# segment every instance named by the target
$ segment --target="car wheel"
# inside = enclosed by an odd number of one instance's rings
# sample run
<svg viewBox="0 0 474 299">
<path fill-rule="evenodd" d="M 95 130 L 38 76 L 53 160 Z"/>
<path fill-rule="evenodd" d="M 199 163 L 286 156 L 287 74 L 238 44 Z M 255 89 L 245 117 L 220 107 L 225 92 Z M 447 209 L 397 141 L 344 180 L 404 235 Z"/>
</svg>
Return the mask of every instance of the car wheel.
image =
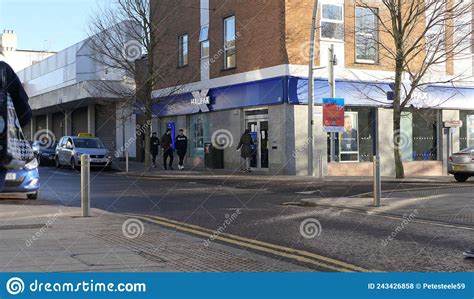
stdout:
<svg viewBox="0 0 474 299">
<path fill-rule="evenodd" d="M 61 163 L 60 165 L 59 158 L 57 157 L 55 157 L 55 164 L 56 168 L 61 168 Z"/>
<path fill-rule="evenodd" d="M 34 192 L 36 193 L 31 193 L 27 194 L 27 198 L 31 200 L 36 200 L 38 197 L 38 191 Z"/>
<path fill-rule="evenodd" d="M 456 181 L 461 182 L 466 182 L 468 180 L 469 176 L 465 174 L 455 174 L 454 176 L 456 180 Z"/>
</svg>

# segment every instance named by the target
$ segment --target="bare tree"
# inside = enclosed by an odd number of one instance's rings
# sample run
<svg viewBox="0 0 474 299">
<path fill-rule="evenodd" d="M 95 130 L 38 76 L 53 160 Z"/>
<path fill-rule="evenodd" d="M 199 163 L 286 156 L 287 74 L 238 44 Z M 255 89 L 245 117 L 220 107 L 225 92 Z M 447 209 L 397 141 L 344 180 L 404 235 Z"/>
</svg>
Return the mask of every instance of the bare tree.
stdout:
<svg viewBox="0 0 474 299">
<path fill-rule="evenodd" d="M 355 51 L 367 52 L 373 51 L 378 53 L 380 65 L 387 66 L 394 71 L 393 78 L 393 106 L 394 152 L 396 177 L 401 179 L 405 176 L 400 147 L 401 133 L 401 119 L 404 110 L 420 99 L 419 95 L 425 87 L 435 84 L 454 84 L 466 77 L 472 76 L 472 72 L 467 75 L 454 72 L 454 60 L 461 58 L 471 54 L 472 19 L 473 7 L 471 1 L 453 0 L 355 0 L 355 6 L 362 9 L 356 12 L 358 20 L 355 27 L 354 39 L 366 47 Z M 366 26 L 365 20 L 372 17 L 376 19 L 376 28 Z"/>
<path fill-rule="evenodd" d="M 125 108 L 122 118 L 122 122 L 137 110 L 143 112 L 145 124 L 142 131 L 145 136 L 144 148 L 145 152 L 145 170 L 149 169 L 151 164 L 150 147 L 151 126 L 153 115 L 152 108 L 154 103 L 152 92 L 160 82 L 169 82 L 165 74 L 168 70 L 164 69 L 165 62 L 157 61 L 157 57 L 167 57 L 167 55 L 155 55 L 159 50 L 160 43 L 166 34 L 164 30 L 153 23 L 156 17 L 155 1 L 143 0 L 117 0 L 107 7 L 100 7 L 92 19 L 89 26 L 89 37 L 90 56 L 100 67 L 97 71 L 109 80 L 96 80 L 94 87 L 98 92 L 120 99 L 120 105 Z M 179 91 L 180 82 L 174 82 L 161 97 L 169 96 Z"/>
</svg>

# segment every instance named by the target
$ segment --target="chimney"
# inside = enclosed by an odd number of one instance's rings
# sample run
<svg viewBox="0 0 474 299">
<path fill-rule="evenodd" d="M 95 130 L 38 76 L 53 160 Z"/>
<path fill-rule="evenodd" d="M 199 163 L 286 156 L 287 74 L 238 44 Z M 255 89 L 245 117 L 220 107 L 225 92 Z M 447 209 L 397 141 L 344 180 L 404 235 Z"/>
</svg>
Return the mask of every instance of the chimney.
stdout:
<svg viewBox="0 0 474 299">
<path fill-rule="evenodd" d="M 12 30 L 3 30 L 3 32 L 0 36 L 0 47 L 2 47 L 4 51 L 15 51 L 17 48 L 17 38 L 16 33 Z"/>
</svg>

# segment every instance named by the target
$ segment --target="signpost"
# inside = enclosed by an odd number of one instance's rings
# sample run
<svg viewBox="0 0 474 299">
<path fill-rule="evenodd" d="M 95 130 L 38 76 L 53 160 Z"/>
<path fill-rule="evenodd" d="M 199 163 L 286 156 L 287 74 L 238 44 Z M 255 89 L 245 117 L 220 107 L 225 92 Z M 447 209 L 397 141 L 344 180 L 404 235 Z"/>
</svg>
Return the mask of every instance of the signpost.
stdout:
<svg viewBox="0 0 474 299">
<path fill-rule="evenodd" d="M 319 2 L 318 0 L 314 0 L 314 5 L 313 10 L 311 31 L 310 36 L 309 62 L 308 89 L 308 176 L 315 176 L 314 167 L 314 113 L 313 115 L 314 107 L 314 72 L 315 44 L 316 27 Z"/>
<path fill-rule="evenodd" d="M 458 128 L 463 127 L 463 121 L 461 120 L 449 120 L 444 122 L 444 127 L 447 128 Z"/>
<path fill-rule="evenodd" d="M 166 123 L 166 129 L 167 129 L 171 130 L 172 144 L 173 151 L 175 148 L 175 139 L 176 133 L 175 122 L 169 122 L 171 123 Z"/>
</svg>

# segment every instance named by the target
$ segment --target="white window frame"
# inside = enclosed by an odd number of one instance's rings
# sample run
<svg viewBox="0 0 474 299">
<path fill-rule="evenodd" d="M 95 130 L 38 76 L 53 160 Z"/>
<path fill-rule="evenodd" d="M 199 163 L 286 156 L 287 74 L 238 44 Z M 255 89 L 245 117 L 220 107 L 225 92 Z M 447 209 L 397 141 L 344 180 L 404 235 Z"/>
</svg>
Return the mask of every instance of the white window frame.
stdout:
<svg viewBox="0 0 474 299">
<path fill-rule="evenodd" d="M 201 45 L 201 58 L 208 58 L 210 54 L 209 51 L 210 44 L 209 39 L 209 25 L 205 25 L 201 27 L 199 41 Z M 206 56 L 204 53 L 204 45 L 207 44 L 208 52 Z"/>
<path fill-rule="evenodd" d="M 357 38 L 358 32 L 355 32 L 355 37 L 354 41 L 355 47 L 354 46 L 355 52 L 355 62 L 357 63 L 372 64 L 378 64 L 379 60 L 379 55 L 380 57 L 378 42 L 379 44 L 379 36 L 378 32 L 379 28 L 377 13 L 378 15 L 378 9 L 374 8 L 370 8 L 357 6 L 355 8 L 355 23 L 356 21 L 355 27 L 357 30 L 357 9 L 371 9 L 375 15 L 375 25 L 376 45 L 377 49 L 376 50 L 376 56 L 374 60 L 362 59 L 358 59 L 357 56 Z"/>
<path fill-rule="evenodd" d="M 344 42 L 345 36 L 344 29 L 345 13 L 344 4 L 339 2 L 333 3 L 335 2 L 325 1 L 321 3 L 320 10 L 321 11 L 320 16 L 320 20 L 319 24 L 320 28 L 320 39 L 324 41 L 339 42 Z M 342 24 L 343 30 L 343 34 L 342 39 L 338 39 L 332 38 L 323 37 L 322 26 L 323 21 L 324 22 L 329 23 Z M 327 19 L 323 18 L 323 7 L 326 5 L 339 6 L 341 9 L 342 14 L 341 16 L 341 20 Z"/>
<path fill-rule="evenodd" d="M 454 51 L 457 52 L 461 55 L 465 54 L 469 55 L 473 53 L 472 25 L 472 17 L 467 19 L 466 20 L 466 16 L 459 16 L 454 22 L 455 29 L 454 35 L 454 39 L 453 43 L 459 47 L 463 48 L 462 50 L 458 48 Z"/>
<path fill-rule="evenodd" d="M 234 66 L 229 67 L 227 64 L 227 52 L 233 50 L 235 54 L 234 54 L 236 58 L 236 42 L 237 38 L 236 21 L 235 15 L 228 17 L 224 18 L 224 43 L 223 47 L 224 51 L 224 69 L 228 69 L 235 68 L 236 66 L 236 61 L 234 65 Z M 233 19 L 234 21 L 234 45 L 229 47 L 227 44 L 226 40 L 227 34 L 227 28 L 226 24 L 228 19 Z"/>
<path fill-rule="evenodd" d="M 189 35 L 187 33 L 180 35 L 178 38 L 178 53 L 179 51 L 178 58 L 178 66 L 181 67 L 187 66 L 189 63 Z M 186 44 L 187 50 L 187 52 L 186 56 L 187 58 L 185 62 L 184 56 L 185 58 L 184 51 L 184 45 Z M 184 39 L 186 36 L 186 43 L 185 43 L 184 44 Z"/>
</svg>

